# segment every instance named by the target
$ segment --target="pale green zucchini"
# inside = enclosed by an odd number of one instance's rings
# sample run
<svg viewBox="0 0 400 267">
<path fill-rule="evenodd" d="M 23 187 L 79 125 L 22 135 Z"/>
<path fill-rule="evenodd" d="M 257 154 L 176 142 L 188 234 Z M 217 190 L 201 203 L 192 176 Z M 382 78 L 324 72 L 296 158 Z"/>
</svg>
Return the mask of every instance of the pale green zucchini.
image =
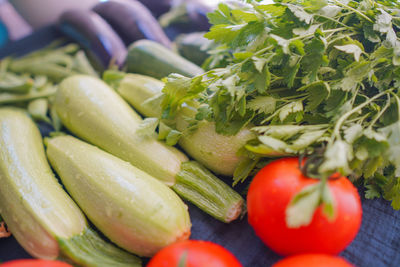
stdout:
<svg viewBox="0 0 400 267">
<path fill-rule="evenodd" d="M 112 241 L 127 250 L 141 256 L 151 256 L 164 247 L 174 242 L 187 239 L 190 234 L 190 220 L 187 207 L 177 195 L 167 186 L 158 180 L 128 163 L 94 146 L 79 140 L 71 136 L 59 136 L 47 140 L 47 155 L 51 164 L 59 175 L 67 190 L 92 222 L 99 229 Z"/>
<path fill-rule="evenodd" d="M 0 108 L 0 213 L 10 230 L 21 245 L 28 253 L 35 257 L 47 259 L 63 258 L 82 266 L 141 266 L 140 259 L 102 240 L 95 231 L 89 228 L 84 215 L 78 207 L 63 189 L 56 179 L 47 162 L 40 133 L 33 121 L 21 110 L 8 108 Z"/>
<path fill-rule="evenodd" d="M 255 137 L 249 128 L 245 128 L 240 131 L 234 136 L 227 136 L 216 133 L 215 128 L 215 123 L 206 121 L 202 121 L 196 130 L 181 137 L 178 144 L 193 158 L 215 173 L 228 176 L 232 176 L 236 168 L 243 158 L 236 154 L 247 142 Z M 160 117 L 161 111 L 162 90 L 164 83 L 151 77 L 137 74 L 125 74 L 116 89 L 119 94 L 139 112 L 146 117 Z M 188 127 L 186 117 L 195 117 L 195 111 L 187 107 L 180 111 L 175 121 L 177 130 L 183 131 Z"/>
<path fill-rule="evenodd" d="M 85 140 L 130 163 L 134 166 L 146 172 L 170 186 L 180 195 L 216 218 L 225 222 L 236 219 L 242 211 L 243 203 L 243 198 L 232 189 L 198 164 L 188 161 L 187 157 L 180 151 L 157 140 L 152 136 L 143 135 L 140 131 L 142 123 L 141 119 L 117 93 L 101 80 L 89 76 L 77 75 L 63 80 L 56 95 L 54 105 L 57 112 L 62 122 L 71 132 Z"/>
</svg>

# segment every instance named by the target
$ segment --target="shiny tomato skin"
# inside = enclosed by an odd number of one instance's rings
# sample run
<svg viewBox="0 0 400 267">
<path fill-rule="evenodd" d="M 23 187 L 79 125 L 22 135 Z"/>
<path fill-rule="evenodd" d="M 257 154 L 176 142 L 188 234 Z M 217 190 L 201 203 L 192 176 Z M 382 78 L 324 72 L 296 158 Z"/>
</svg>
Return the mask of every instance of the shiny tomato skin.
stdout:
<svg viewBox="0 0 400 267">
<path fill-rule="evenodd" d="M 287 228 L 285 218 L 285 211 L 293 196 L 306 186 L 317 183 L 317 179 L 311 179 L 303 176 L 299 168 L 298 158 L 284 158 L 271 162 L 258 172 L 250 185 L 247 197 L 248 219 L 256 233 L 266 245 L 279 254 L 286 255 L 305 253 L 314 253 L 337 254 L 345 248 L 355 237 L 360 227 L 362 215 L 361 203 L 357 190 L 351 182 L 345 177 L 329 180 L 328 184 L 336 203 L 336 218 L 331 222 L 323 215 L 321 206 L 317 209 L 310 224 L 296 228 Z"/>
<path fill-rule="evenodd" d="M 340 257 L 322 254 L 300 254 L 298 255 L 290 256 L 276 263 L 271 267 L 355 267 L 344 259 Z"/>
<path fill-rule="evenodd" d="M 15 260 L 7 262 L 0 264 L 0 267 L 73 267 L 73 266 L 64 262 L 58 261 L 47 260 L 33 259 L 22 259 L 20 260 Z"/>
<path fill-rule="evenodd" d="M 186 267 L 243 267 L 234 255 L 220 245 L 207 241 L 187 240 L 173 244 L 163 249 L 156 254 L 147 265 L 147 267 L 177 267 L 182 259 L 185 258 Z"/>
</svg>

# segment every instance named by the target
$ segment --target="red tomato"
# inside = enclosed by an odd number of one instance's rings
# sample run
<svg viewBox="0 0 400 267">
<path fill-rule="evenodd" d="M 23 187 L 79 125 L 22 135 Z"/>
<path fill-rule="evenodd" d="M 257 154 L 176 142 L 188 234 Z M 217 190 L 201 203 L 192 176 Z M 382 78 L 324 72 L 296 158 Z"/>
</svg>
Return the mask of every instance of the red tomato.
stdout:
<svg viewBox="0 0 400 267">
<path fill-rule="evenodd" d="M 206 241 L 186 240 L 186 241 L 175 243 L 161 250 L 152 258 L 147 267 L 175 267 L 180 266 L 179 263 L 184 261 L 186 267 L 243 267 L 234 255 L 220 245 Z"/>
<path fill-rule="evenodd" d="M 287 255 L 303 253 L 315 253 L 336 254 L 343 250 L 355 237 L 359 229 L 361 223 L 362 211 L 360 199 L 357 190 L 351 182 L 345 177 L 329 180 L 328 184 L 336 203 L 336 218 L 330 222 L 322 213 L 322 207 L 318 207 L 310 224 L 297 228 L 288 228 L 285 219 L 285 211 L 293 196 L 306 186 L 317 183 L 317 179 L 311 179 L 303 176 L 299 168 L 298 158 L 284 158 L 272 162 L 259 171 L 252 182 L 247 195 L 248 219 L 258 236 L 273 250 L 282 255 Z"/>
<path fill-rule="evenodd" d="M 286 258 L 276 263 L 271 267 L 353 267 L 355 266 L 349 263 L 344 259 L 340 257 L 333 256 L 321 254 L 301 254 Z"/>
<path fill-rule="evenodd" d="M 59 261 L 44 260 L 34 259 L 24 259 L 20 260 L 16 260 L 7 262 L 0 264 L 0 267 L 72 267 L 72 266 L 66 263 Z"/>
</svg>

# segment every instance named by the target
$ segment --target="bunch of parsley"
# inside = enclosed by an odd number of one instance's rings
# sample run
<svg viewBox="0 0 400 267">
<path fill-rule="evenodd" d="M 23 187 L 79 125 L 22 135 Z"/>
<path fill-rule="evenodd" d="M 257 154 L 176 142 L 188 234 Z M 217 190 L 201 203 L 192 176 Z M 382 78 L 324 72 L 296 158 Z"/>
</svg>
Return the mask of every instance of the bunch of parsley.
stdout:
<svg viewBox="0 0 400 267">
<path fill-rule="evenodd" d="M 253 162 L 272 155 L 306 155 L 308 159 L 304 169 L 307 176 L 320 178 L 323 190 L 326 180 L 334 173 L 339 172 L 353 180 L 365 184 L 367 198 L 383 197 L 391 201 L 395 210 L 400 208 L 400 5 L 397 1 L 349 0 L 284 0 L 266 5 L 253 0 L 238 6 L 220 4 L 218 9 L 208 15 L 213 27 L 205 36 L 218 44 L 205 65 L 210 68 L 205 74 L 190 79 L 177 75 L 171 75 L 166 80 L 163 118 L 171 118 L 183 104 L 190 105 L 193 99 L 201 103 L 197 111 L 196 120 L 207 120 L 216 122 L 216 132 L 226 135 L 234 135 L 244 127 L 251 127 L 258 137 L 246 144 L 247 165 L 255 166 Z M 320 189 L 321 195 L 316 201 L 330 203 L 330 193 Z M 303 199 L 311 195 L 314 189 L 303 192 Z M 327 214 L 333 215 L 328 206 Z M 238 168 L 249 168 L 242 164 Z"/>
</svg>

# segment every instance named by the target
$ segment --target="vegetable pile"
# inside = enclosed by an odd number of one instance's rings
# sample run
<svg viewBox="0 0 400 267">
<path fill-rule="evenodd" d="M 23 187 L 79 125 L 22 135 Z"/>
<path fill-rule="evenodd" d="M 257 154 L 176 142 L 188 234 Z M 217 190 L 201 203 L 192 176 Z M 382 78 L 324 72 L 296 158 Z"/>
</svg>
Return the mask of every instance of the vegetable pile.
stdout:
<svg viewBox="0 0 400 267">
<path fill-rule="evenodd" d="M 188 240 L 191 233 L 191 220 L 183 198 L 221 222 L 228 223 L 246 213 L 243 197 L 216 175 L 232 177 L 232 184 L 251 182 L 246 193 L 249 223 L 263 242 L 280 255 L 313 253 L 287 259 L 277 264 L 313 264 L 319 260 L 349 266 L 343 259 L 314 253 L 338 254 L 354 239 L 361 225 L 362 207 L 356 186 L 364 186 L 366 199 L 383 197 L 391 202 L 394 209 L 400 208 L 400 3 L 386 0 L 276 0 L 273 5 L 251 0 L 241 2 L 229 1 L 208 14 L 209 23 L 204 21 L 204 14 L 208 9 L 194 0 L 173 8 L 157 20 L 143 4 L 126 0 L 101 2 L 90 11 L 68 11 L 59 19 L 59 28 L 87 49 L 96 70 L 78 45 L 52 46 L 20 58 L 7 58 L 0 61 L 0 107 L 0 147 L 0 212 L 19 243 L 34 257 L 63 260 L 84 266 L 141 266 L 141 260 L 130 252 L 142 257 L 153 257 L 148 266 L 199 266 L 213 262 L 226 266 L 242 266 L 234 256 L 214 243 Z M 170 42 L 170 37 L 185 31 L 190 21 L 201 31 L 211 28 L 208 32 L 183 35 Z M 44 141 L 32 119 L 54 130 Z M 0 216 L 0 238 L 10 235 Z M 102 79 L 96 73 L 107 66 Z M 98 230 L 115 245 L 103 239 Z M 198 11 L 192 11 L 191 6 L 198 6 Z M 162 15 L 155 8 L 152 14 Z"/>
<path fill-rule="evenodd" d="M 354 182 L 365 185 L 365 196 L 370 199 L 382 196 L 391 201 L 393 208 L 400 209 L 400 163 L 399 159 L 400 105 L 399 93 L 400 85 L 400 4 L 394 1 L 358 1 L 318 0 L 314 1 L 280 1 L 266 5 L 251 0 L 245 7 L 237 8 L 223 4 L 208 16 L 213 26 L 205 36 L 220 45 L 212 51 L 206 65 L 213 69 L 192 79 L 173 74 L 169 76 L 164 87 L 163 118 L 167 120 L 174 118 L 182 106 L 193 106 L 197 113 L 189 126 L 195 127 L 196 123 L 205 120 L 215 123 L 216 133 L 232 136 L 249 127 L 257 137 L 248 141 L 241 153 L 246 156 L 236 168 L 234 180 L 238 182 L 247 178 L 255 167 L 265 165 L 264 159 L 279 156 L 308 156 L 302 171 L 308 176 L 321 179 L 319 192 L 324 192 L 327 179 L 337 172 L 347 176 Z M 303 192 L 298 198 L 308 201 L 311 207 L 321 202 L 331 205 L 330 200 L 321 193 L 318 199 L 313 198 L 311 192 Z"/>
</svg>

